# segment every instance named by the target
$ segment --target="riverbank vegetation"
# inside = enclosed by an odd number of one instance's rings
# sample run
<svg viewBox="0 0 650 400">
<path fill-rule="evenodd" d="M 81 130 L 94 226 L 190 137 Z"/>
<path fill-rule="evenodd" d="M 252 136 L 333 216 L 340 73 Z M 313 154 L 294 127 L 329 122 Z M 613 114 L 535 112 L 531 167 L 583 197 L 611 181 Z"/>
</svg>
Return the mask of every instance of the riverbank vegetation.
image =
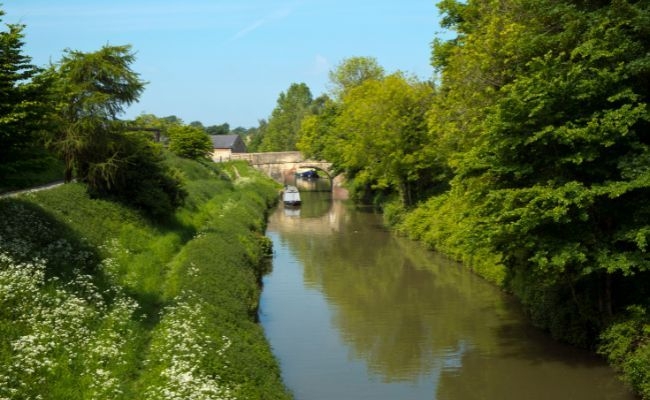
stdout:
<svg viewBox="0 0 650 400">
<path fill-rule="evenodd" d="M 434 82 L 421 82 L 400 72 L 386 74 L 371 57 L 346 59 L 331 75 L 337 89 L 302 118 L 297 147 L 309 156 L 334 162 L 334 168 L 345 173 L 356 198 L 382 204 L 388 221 L 395 229 L 465 262 L 470 268 L 518 297 L 534 323 L 558 339 L 600 351 L 643 398 L 650 398 L 650 257 L 647 249 L 650 232 L 650 122 L 649 97 L 650 5 L 646 2 L 620 0 L 609 2 L 502 0 L 439 1 L 443 24 L 451 36 L 433 40 L 432 64 L 439 75 Z"/>
<path fill-rule="evenodd" d="M 54 189 L 0 200 L 0 384 L 0 398 L 82 399 L 90 398 L 195 399 L 289 399 L 281 381 L 279 370 L 256 319 L 261 277 L 265 270 L 268 240 L 263 236 L 267 209 L 278 199 L 276 185 L 244 164 L 220 165 L 196 162 L 167 155 L 164 163 L 179 170 L 187 191 L 186 203 L 167 219 L 155 220 L 133 208 L 115 202 L 90 197 L 83 183 L 70 183 Z"/>
<path fill-rule="evenodd" d="M 387 222 L 400 232 L 452 256 L 520 299 L 532 322 L 558 339 L 601 352 L 641 396 L 650 399 L 650 109 L 650 3 L 645 1 L 509 0 L 442 0 L 438 2 L 449 37 L 433 40 L 432 64 L 438 76 L 427 83 L 400 71 L 388 73 L 370 56 L 345 59 L 331 74 L 333 92 L 314 99 L 305 84 L 294 84 L 281 96 L 269 121 L 260 124 L 250 145 L 263 150 L 295 150 L 332 162 L 335 171 L 345 173 L 355 199 L 383 206 Z M 4 96 L 0 102 L 0 192 L 37 182 L 46 170 L 76 184 L 23 198 L 2 200 L 2 302 L 3 336 L 1 381 L 9 396 L 36 397 L 42 390 L 59 397 L 184 397 L 193 383 L 212 396 L 258 398 L 267 384 L 271 393 L 281 393 L 271 357 L 252 318 L 258 287 L 247 283 L 260 277 L 253 266 L 259 260 L 266 186 L 242 168 L 219 169 L 169 156 L 157 140 L 179 122 L 144 115 L 129 124 L 116 117 L 141 94 L 144 84 L 130 68 L 134 56 L 129 46 L 107 46 L 91 54 L 69 50 L 61 61 L 46 68 L 34 67 L 22 52 L 22 25 L 10 25 L 0 35 L 0 79 Z M 171 148 L 202 159 L 207 141 L 184 128 L 169 139 L 183 139 Z"/>
<path fill-rule="evenodd" d="M 60 61 L 45 68 L 34 67 L 22 51 L 23 25 L 7 25 L 8 30 L 0 32 L 0 83 L 3 95 L 0 104 L 0 193 L 61 178 L 67 184 L 48 190 L 0 198 L 0 399 L 291 399 L 281 381 L 280 371 L 256 319 L 262 275 L 266 270 L 271 245 L 264 235 L 266 212 L 277 200 L 277 185 L 244 163 L 216 164 L 208 160 L 212 147 L 206 132 L 196 127 L 186 126 L 181 121 L 144 115 L 134 121 L 121 121 L 117 116 L 142 93 L 145 84 L 130 67 L 135 58 L 129 46 L 105 46 L 94 52 L 67 51 Z"/>
</svg>

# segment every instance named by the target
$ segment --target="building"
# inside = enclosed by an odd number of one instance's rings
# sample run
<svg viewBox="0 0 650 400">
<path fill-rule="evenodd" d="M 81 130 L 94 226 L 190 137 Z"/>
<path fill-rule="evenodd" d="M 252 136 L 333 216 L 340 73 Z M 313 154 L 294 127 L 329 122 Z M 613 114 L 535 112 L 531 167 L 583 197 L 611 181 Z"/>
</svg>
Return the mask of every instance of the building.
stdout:
<svg viewBox="0 0 650 400">
<path fill-rule="evenodd" d="M 225 161 L 229 160 L 232 153 L 246 153 L 247 151 L 245 144 L 239 135 L 233 134 L 228 135 L 209 135 L 212 141 L 213 147 L 212 159 L 216 162 Z"/>
</svg>

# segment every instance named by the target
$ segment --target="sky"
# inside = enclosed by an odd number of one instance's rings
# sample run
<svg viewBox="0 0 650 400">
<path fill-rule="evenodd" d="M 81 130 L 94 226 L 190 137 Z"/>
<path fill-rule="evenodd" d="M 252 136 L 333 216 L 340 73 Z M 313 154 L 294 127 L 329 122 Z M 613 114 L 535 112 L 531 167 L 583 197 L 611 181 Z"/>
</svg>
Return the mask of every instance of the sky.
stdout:
<svg viewBox="0 0 650 400">
<path fill-rule="evenodd" d="M 24 53 L 32 58 L 33 65 L 44 66 L 58 62 L 65 49 L 93 52 L 105 45 L 131 45 L 137 59 L 131 67 L 147 85 L 137 104 L 131 105 L 121 117 L 128 120 L 144 113 L 162 117 L 174 115 L 186 122 L 200 121 L 206 126 L 228 123 L 232 127 L 257 127 L 261 119 L 269 119 L 281 92 L 286 92 L 292 83 L 306 83 L 314 98 L 331 90 L 328 73 L 349 57 L 374 57 L 387 73 L 402 71 L 426 81 L 434 76 L 430 65 L 431 43 L 435 37 L 443 37 L 445 33 L 440 27 L 436 0 L 79 0 L 1 0 L 4 24 L 25 24 Z"/>
</svg>

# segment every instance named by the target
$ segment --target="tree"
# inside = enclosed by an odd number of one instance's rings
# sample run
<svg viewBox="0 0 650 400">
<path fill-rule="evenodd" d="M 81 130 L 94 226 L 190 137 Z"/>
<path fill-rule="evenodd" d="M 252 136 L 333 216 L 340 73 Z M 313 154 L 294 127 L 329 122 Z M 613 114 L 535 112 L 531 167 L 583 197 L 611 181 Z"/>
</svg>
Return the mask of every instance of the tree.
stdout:
<svg viewBox="0 0 650 400">
<path fill-rule="evenodd" d="M 193 121 L 189 123 L 189 126 L 194 127 L 200 129 L 204 131 L 206 130 L 206 128 L 203 124 L 202 122 L 198 121 Z"/>
<path fill-rule="evenodd" d="M 75 175 L 78 180 L 92 184 L 101 181 L 111 182 L 115 173 L 124 163 L 124 159 L 115 147 L 116 137 L 121 132 L 122 126 L 117 117 L 129 105 L 137 101 L 144 88 L 144 84 L 130 67 L 135 58 L 129 46 L 107 46 L 96 52 L 89 53 L 67 50 L 59 64 L 51 67 L 49 73 L 55 80 L 55 95 L 58 102 L 56 111 L 53 116 L 55 129 L 50 139 L 50 144 L 61 156 L 65 163 L 65 179 L 68 183 Z"/>
<path fill-rule="evenodd" d="M 163 163 L 162 147 L 152 141 L 149 134 L 127 131 L 128 125 L 116 118 L 126 106 L 136 101 L 144 88 L 144 84 L 129 66 L 135 60 L 129 46 L 104 46 L 98 52 L 89 53 L 67 50 L 61 61 L 49 69 L 48 74 L 55 83 L 53 98 L 57 100 L 55 112 L 51 116 L 53 128 L 49 140 L 50 146 L 55 149 L 65 162 L 65 177 L 68 182 L 75 176 L 77 180 L 87 184 L 89 192 L 94 195 L 115 198 L 142 209 L 155 216 L 166 215 L 183 201 L 186 192 L 182 189 L 180 178 Z"/>
<path fill-rule="evenodd" d="M 335 127 L 336 116 L 338 116 L 340 107 L 338 103 L 326 96 L 321 96 L 314 101 L 316 107 L 312 106 L 309 114 L 304 117 L 301 123 L 299 138 L 297 147 L 306 157 L 318 159 L 325 159 L 333 163 L 333 167 L 336 168 L 340 165 L 340 154 L 337 150 L 337 142 L 343 138 L 338 136 Z"/>
<path fill-rule="evenodd" d="M 329 75 L 330 81 L 333 86 L 332 91 L 336 98 L 340 98 L 346 91 L 358 86 L 364 82 L 371 79 L 376 80 L 383 78 L 384 74 L 384 69 L 380 66 L 375 58 L 369 57 L 351 57 L 340 62 L 334 70 L 330 71 Z"/>
<path fill-rule="evenodd" d="M 277 101 L 277 105 L 268 121 L 268 125 L 264 131 L 260 147 L 260 151 L 285 151 L 296 150 L 296 144 L 298 140 L 301 122 L 304 116 L 308 114 L 312 99 L 311 91 L 305 83 L 293 83 L 289 88 L 286 93 L 282 92 Z"/>
<path fill-rule="evenodd" d="M 0 181 L 4 182 L 17 172 L 17 168 L 23 169 L 27 165 L 26 161 L 37 155 L 41 157 L 44 149 L 41 135 L 44 120 L 42 116 L 48 112 L 48 100 L 47 93 L 48 81 L 42 78 L 41 70 L 32 64 L 29 56 L 23 54 L 24 25 L 9 24 L 6 31 L 0 32 Z M 0 10 L 0 18 L 5 14 Z"/>
<path fill-rule="evenodd" d="M 434 92 L 430 85 L 405 78 L 401 73 L 394 73 L 380 80 L 370 79 L 347 91 L 343 97 L 339 112 L 336 118 L 334 130 L 339 132 L 341 139 L 331 149 L 340 153 L 340 165 L 345 169 L 348 179 L 353 179 L 356 186 L 370 188 L 375 191 L 394 192 L 398 194 L 403 204 L 409 206 L 423 195 L 422 188 L 433 186 L 429 178 L 431 169 L 437 167 L 435 153 L 430 150 L 425 115 L 431 104 Z"/>
<path fill-rule="evenodd" d="M 216 125 L 208 126 L 206 129 L 207 133 L 211 135 L 225 135 L 230 133 L 230 127 L 228 123 L 224 123 L 220 125 Z"/>
<path fill-rule="evenodd" d="M 169 129 L 168 133 L 169 137 L 169 150 L 182 157 L 193 159 L 202 159 L 209 158 L 213 150 L 211 139 L 204 130 L 195 126 L 187 125 L 189 126 L 175 126 Z"/>
<path fill-rule="evenodd" d="M 508 271 L 508 285 L 524 302 L 535 323 L 551 331 L 555 337 L 588 346 L 616 310 L 634 298 L 642 298 L 644 292 L 618 292 L 632 286 L 633 276 L 646 280 L 650 265 L 647 249 L 650 192 L 648 82 L 650 68 L 647 60 L 650 27 L 648 3 L 619 1 L 603 4 L 562 1 L 470 1 L 454 10 L 452 21 L 461 27 L 461 35 L 443 50 L 443 97 L 430 114 L 431 130 L 443 133 L 450 152 L 450 162 L 456 173 L 446 204 L 459 204 L 457 224 L 465 227 L 464 240 L 471 253 L 486 248 L 500 255 Z M 459 3 L 447 0 L 446 5 Z"/>
<path fill-rule="evenodd" d="M 249 152 L 259 152 L 268 124 L 265 119 L 259 119 L 258 122 L 258 127 L 251 128 L 247 136 L 247 140 L 246 144 Z"/>
</svg>

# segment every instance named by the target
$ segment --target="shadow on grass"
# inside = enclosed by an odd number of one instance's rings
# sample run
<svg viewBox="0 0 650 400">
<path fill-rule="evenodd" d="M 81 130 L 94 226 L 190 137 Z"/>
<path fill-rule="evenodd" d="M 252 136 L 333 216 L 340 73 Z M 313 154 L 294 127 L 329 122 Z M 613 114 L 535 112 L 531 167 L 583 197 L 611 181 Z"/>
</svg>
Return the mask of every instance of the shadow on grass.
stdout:
<svg viewBox="0 0 650 400">
<path fill-rule="evenodd" d="M 18 198 L 0 199 L 0 252 L 5 253 L 17 262 L 29 262 L 37 258 L 46 261 L 46 277 L 51 278 L 55 277 L 64 285 L 72 283 L 82 274 L 90 276 L 92 282 L 109 303 L 113 301 L 114 291 L 110 290 L 120 283 L 112 281 L 102 270 L 101 263 L 103 258 L 96 246 L 90 243 L 77 232 L 54 215 L 37 204 Z M 126 289 L 125 294 L 137 301 L 140 306 L 135 316 L 143 325 L 144 329 L 151 329 L 159 321 L 160 311 L 164 305 L 161 296 L 157 294 L 140 292 Z M 161 229 L 177 229 L 184 236 L 191 237 L 193 230 L 178 221 L 171 219 L 162 223 Z"/>
<path fill-rule="evenodd" d="M 42 259 L 47 262 L 46 274 L 50 277 L 57 277 L 65 282 L 73 280 L 75 276 L 81 273 L 91 275 L 98 278 L 97 283 L 99 287 L 106 287 L 107 280 L 101 273 L 98 267 L 101 261 L 101 257 L 93 246 L 67 225 L 61 222 L 52 214 L 35 203 L 17 198 L 0 199 L 0 250 L 10 256 L 17 261 L 30 261 L 36 258 Z"/>
</svg>

